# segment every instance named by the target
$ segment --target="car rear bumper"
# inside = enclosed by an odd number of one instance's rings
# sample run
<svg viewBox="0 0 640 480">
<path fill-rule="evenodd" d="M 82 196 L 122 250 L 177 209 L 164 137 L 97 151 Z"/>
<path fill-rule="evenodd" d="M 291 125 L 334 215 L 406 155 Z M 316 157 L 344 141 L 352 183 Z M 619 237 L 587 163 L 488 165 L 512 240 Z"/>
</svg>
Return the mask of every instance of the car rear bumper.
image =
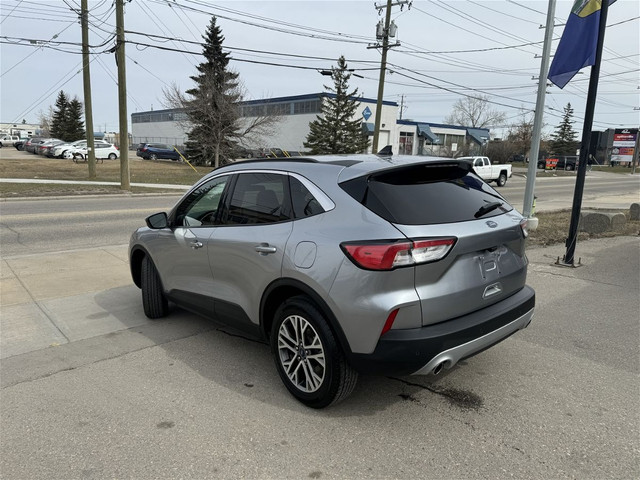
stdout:
<svg viewBox="0 0 640 480">
<path fill-rule="evenodd" d="M 527 285 L 520 291 L 498 303 L 464 316 L 416 329 L 391 330 L 380 339 L 373 354 L 350 354 L 351 366 L 362 373 L 391 374 L 397 375 L 416 374 L 422 375 L 432 373 L 437 369 L 453 367 L 458 361 L 477 354 L 503 340 L 519 330 L 527 327 L 533 317 L 535 302 L 535 291 Z"/>
</svg>

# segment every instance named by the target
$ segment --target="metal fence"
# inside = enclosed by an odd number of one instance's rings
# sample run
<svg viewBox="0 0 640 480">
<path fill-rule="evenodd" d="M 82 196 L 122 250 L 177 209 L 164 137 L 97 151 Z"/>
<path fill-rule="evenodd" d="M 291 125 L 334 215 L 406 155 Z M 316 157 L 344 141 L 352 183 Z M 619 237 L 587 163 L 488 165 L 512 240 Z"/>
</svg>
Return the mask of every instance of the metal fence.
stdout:
<svg viewBox="0 0 640 480">
<path fill-rule="evenodd" d="M 130 144 L 130 148 L 135 150 L 140 143 L 157 143 L 166 144 L 172 146 L 176 146 L 179 150 L 183 150 L 187 139 L 186 137 L 164 137 L 142 136 L 133 136 Z"/>
</svg>

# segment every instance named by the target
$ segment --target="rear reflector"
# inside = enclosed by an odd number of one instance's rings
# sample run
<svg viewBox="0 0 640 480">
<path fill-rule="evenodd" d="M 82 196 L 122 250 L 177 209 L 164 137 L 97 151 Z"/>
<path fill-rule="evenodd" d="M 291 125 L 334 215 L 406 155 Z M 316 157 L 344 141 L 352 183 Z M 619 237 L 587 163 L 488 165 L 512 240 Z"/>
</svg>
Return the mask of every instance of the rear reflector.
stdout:
<svg viewBox="0 0 640 480">
<path fill-rule="evenodd" d="M 455 236 L 448 238 L 428 239 L 408 241 L 384 242 L 352 242 L 342 243 L 341 247 L 347 256 L 359 267 L 370 270 L 391 270 L 395 268 L 433 262 L 443 258 L 448 254 L 456 240 Z"/>
<path fill-rule="evenodd" d="M 394 309 L 390 314 L 386 321 L 384 326 L 381 332 L 380 336 L 382 336 L 390 330 L 393 324 L 398 313 L 399 309 Z"/>
</svg>

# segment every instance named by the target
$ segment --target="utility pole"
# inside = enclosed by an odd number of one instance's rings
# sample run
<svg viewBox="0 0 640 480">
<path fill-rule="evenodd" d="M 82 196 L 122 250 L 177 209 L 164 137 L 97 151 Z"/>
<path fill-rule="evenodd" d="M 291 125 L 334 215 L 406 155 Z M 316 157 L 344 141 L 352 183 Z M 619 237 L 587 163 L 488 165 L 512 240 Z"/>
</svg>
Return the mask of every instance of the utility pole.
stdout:
<svg viewBox="0 0 640 480">
<path fill-rule="evenodd" d="M 379 149 L 379 136 L 380 132 L 382 108 L 387 57 L 387 52 L 391 47 L 400 46 L 399 42 L 389 45 L 389 37 L 395 37 L 397 28 L 391 20 L 391 10 L 393 6 L 401 6 L 402 9 L 406 3 L 410 7 L 412 2 L 409 0 L 387 0 L 386 6 L 382 5 L 374 4 L 374 7 L 380 12 L 386 8 L 386 13 L 384 26 L 380 20 L 376 28 L 376 39 L 382 40 L 382 44 L 369 45 L 367 48 L 382 48 L 382 54 L 378 90 L 375 121 L 375 126 L 372 146 L 372 150 L 375 154 Z"/>
<path fill-rule="evenodd" d="M 546 26 L 541 63 L 536 105 L 534 116 L 534 123 L 531 141 L 528 169 L 523 208 L 523 215 L 527 218 L 532 218 L 532 214 L 536 173 L 540 143 L 545 101 L 551 44 L 553 35 L 556 0 L 549 0 Z"/>
<path fill-rule="evenodd" d="M 80 16 L 81 20 L 82 42 L 83 74 L 84 98 L 86 135 L 87 141 L 89 175 L 89 179 L 96 179 L 96 165 L 94 135 L 92 113 L 91 88 L 90 71 L 88 31 L 88 11 L 87 0 L 81 0 L 81 11 Z"/>
<path fill-rule="evenodd" d="M 403 114 L 405 106 L 404 103 L 404 94 L 402 94 L 401 97 L 400 110 L 399 115 L 399 119 L 402 120 L 403 118 Z"/>
<path fill-rule="evenodd" d="M 127 106 L 125 57 L 124 18 L 124 0 L 115 0 L 116 8 L 116 59 L 118 74 L 119 123 L 120 157 L 121 190 L 130 190 L 130 177 L 128 155 L 129 148 L 128 129 Z"/>
</svg>

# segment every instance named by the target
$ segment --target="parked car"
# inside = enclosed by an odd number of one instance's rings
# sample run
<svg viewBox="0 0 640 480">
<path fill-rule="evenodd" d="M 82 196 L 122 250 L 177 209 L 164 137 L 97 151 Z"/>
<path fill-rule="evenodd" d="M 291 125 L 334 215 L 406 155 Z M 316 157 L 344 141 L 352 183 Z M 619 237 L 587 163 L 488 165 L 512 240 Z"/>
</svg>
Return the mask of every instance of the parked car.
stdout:
<svg viewBox="0 0 640 480">
<path fill-rule="evenodd" d="M 21 138 L 20 140 L 14 143 L 14 146 L 17 150 L 22 151 L 24 150 L 24 147 L 29 138 Z"/>
<path fill-rule="evenodd" d="M 71 144 L 67 147 L 59 146 L 65 151 L 61 152 L 62 158 L 66 158 L 70 159 L 74 158 L 74 154 L 79 154 L 83 155 L 86 154 L 87 140 L 79 140 Z M 94 140 L 94 146 L 96 150 L 113 146 L 114 145 L 103 140 Z M 119 151 L 118 154 L 119 157 Z"/>
<path fill-rule="evenodd" d="M 480 156 L 474 156 L 472 157 L 460 157 L 459 160 L 466 161 L 472 164 L 474 170 L 481 178 L 487 182 L 495 181 L 497 185 L 501 187 L 505 185 L 507 181 L 512 175 L 512 166 L 507 164 L 500 164 L 492 165 L 490 160 L 488 157 Z"/>
<path fill-rule="evenodd" d="M 40 144 L 47 140 L 43 138 L 39 137 L 31 137 L 24 145 L 24 150 L 30 153 L 35 153 L 35 148 Z"/>
<path fill-rule="evenodd" d="M 174 147 L 166 144 L 156 143 L 140 143 L 137 148 L 136 155 L 146 160 L 169 159 L 175 161 L 181 159 L 180 154 L 176 151 Z"/>
<path fill-rule="evenodd" d="M 58 158 L 65 158 L 65 153 L 70 149 L 86 145 L 87 141 L 85 139 L 81 139 L 73 142 L 66 142 L 55 146 L 52 152 L 53 157 Z"/>
<path fill-rule="evenodd" d="M 95 158 L 98 159 L 106 159 L 106 158 L 114 160 L 120 157 L 120 153 L 118 147 L 112 144 L 99 142 L 94 143 Z M 76 148 L 72 154 L 83 159 L 87 159 L 88 155 L 88 148 L 85 146 L 80 148 Z"/>
<path fill-rule="evenodd" d="M 63 143 L 63 141 L 59 139 L 53 138 L 46 138 L 48 139 L 43 139 L 43 141 L 38 144 L 34 149 L 34 153 L 38 154 L 39 155 L 44 155 L 48 147 L 62 143 Z"/>
<path fill-rule="evenodd" d="M 7 146 L 15 146 L 15 143 L 20 141 L 22 139 L 18 136 L 12 135 L 7 135 L 0 137 L 0 148 Z"/>
<path fill-rule="evenodd" d="M 269 341 L 277 370 L 288 391 L 303 404 L 319 409 L 345 398 L 354 388 L 359 373 L 434 375 L 526 328 L 534 314 L 535 292 L 525 285 L 528 261 L 524 251 L 528 223 L 502 196 L 475 174 L 469 162 L 447 158 L 408 156 L 343 155 L 243 161 L 218 168 L 196 183 L 168 213 L 162 212 L 147 217 L 145 226 L 133 232 L 128 251 L 133 282 L 141 289 L 144 314 L 153 319 L 170 313 L 169 301 Z"/>
<path fill-rule="evenodd" d="M 53 157 L 52 152 L 54 148 L 58 145 L 65 143 L 64 141 L 60 140 L 52 140 L 54 141 L 46 142 L 39 146 L 39 154 L 51 158 Z"/>
</svg>

